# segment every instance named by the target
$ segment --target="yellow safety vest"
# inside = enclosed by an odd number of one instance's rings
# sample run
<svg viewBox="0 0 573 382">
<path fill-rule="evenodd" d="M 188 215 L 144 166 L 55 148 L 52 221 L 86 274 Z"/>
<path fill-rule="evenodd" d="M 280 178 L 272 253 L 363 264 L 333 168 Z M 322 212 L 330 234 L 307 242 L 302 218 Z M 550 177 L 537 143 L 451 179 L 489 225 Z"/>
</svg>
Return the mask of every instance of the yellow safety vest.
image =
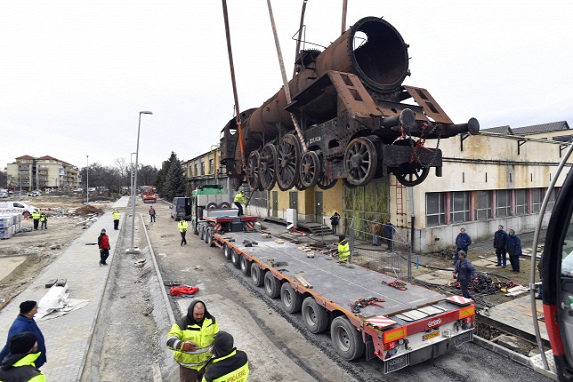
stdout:
<svg viewBox="0 0 573 382">
<path fill-rule="evenodd" d="M 246 382 L 249 374 L 248 360 L 243 366 L 224 375 L 219 377 L 212 380 L 212 382 L 225 382 L 229 381 L 238 382 Z M 212 360 L 208 368 L 212 365 L 215 365 L 216 363 L 233 356 L 237 353 L 237 350 L 233 350 L 231 353 L 225 356 Z M 207 382 L 206 377 L 203 377 L 202 382 Z"/>
<path fill-rule="evenodd" d="M 174 348 L 174 358 L 181 366 L 196 370 L 200 370 L 212 358 L 212 346 L 214 342 L 214 336 L 219 331 L 218 324 L 209 318 L 204 319 L 201 327 L 197 324 L 191 325 L 181 329 L 177 323 L 173 324 L 171 329 L 168 334 L 168 338 L 175 337 L 183 342 L 190 341 L 197 345 L 197 350 L 190 352 L 184 352 Z"/>
<path fill-rule="evenodd" d="M 120 220 L 120 218 L 121 214 L 117 211 L 114 211 L 112 214 L 113 220 Z"/>
<path fill-rule="evenodd" d="M 188 227 L 188 222 L 185 220 L 180 220 L 178 223 L 178 225 L 180 232 L 186 232 Z"/>
<path fill-rule="evenodd" d="M 33 221 L 34 220 L 39 220 L 41 215 L 40 212 L 36 211 L 35 210 L 32 214 Z"/>
<path fill-rule="evenodd" d="M 40 221 L 42 222 L 47 220 L 47 216 L 45 214 L 41 214 L 40 217 Z"/>
<path fill-rule="evenodd" d="M 240 192 L 235 196 L 234 200 L 235 204 L 237 201 L 238 203 L 245 204 L 246 202 L 246 198 L 245 200 L 244 196 L 242 192 Z"/>
<path fill-rule="evenodd" d="M 350 251 L 349 244 L 347 240 L 342 240 L 338 245 L 338 254 L 339 260 L 343 261 L 347 261 L 350 255 Z"/>
</svg>

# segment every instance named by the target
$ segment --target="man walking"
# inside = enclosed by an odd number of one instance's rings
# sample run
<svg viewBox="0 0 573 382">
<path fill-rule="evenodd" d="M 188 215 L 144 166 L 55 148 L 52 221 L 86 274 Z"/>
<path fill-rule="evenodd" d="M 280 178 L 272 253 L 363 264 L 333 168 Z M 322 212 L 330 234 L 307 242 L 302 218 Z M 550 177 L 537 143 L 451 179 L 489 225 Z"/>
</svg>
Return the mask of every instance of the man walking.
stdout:
<svg viewBox="0 0 573 382">
<path fill-rule="evenodd" d="M 178 222 L 178 226 L 181 236 L 181 241 L 180 245 L 182 246 L 187 244 L 186 239 L 186 234 L 188 226 L 188 222 L 186 220 L 182 219 Z"/>
<path fill-rule="evenodd" d="M 113 223 L 114 221 L 114 230 L 118 230 L 119 225 L 120 217 L 121 216 L 119 212 L 115 209 L 112 213 Z"/>
<path fill-rule="evenodd" d="M 458 255 L 460 251 L 464 251 L 467 257 L 469 247 L 472 243 L 471 237 L 466 233 L 465 228 L 460 228 L 460 232 L 457 236 L 455 241 L 457 248 L 455 255 L 454 265 L 457 263 L 458 259 Z"/>
<path fill-rule="evenodd" d="M 42 212 L 40 215 L 40 219 L 39 219 L 41 227 L 41 230 L 47 229 L 47 216 L 45 212 Z"/>
<path fill-rule="evenodd" d="M 235 197 L 234 200 L 234 204 L 237 206 L 238 210 L 238 216 L 242 216 L 243 214 L 243 209 L 242 204 L 246 204 L 246 200 L 242 191 L 239 191 Z"/>
<path fill-rule="evenodd" d="M 520 271 L 520 257 L 522 254 L 521 239 L 516 235 L 514 230 L 510 228 L 507 243 L 507 249 L 509 256 L 510 263 L 512 267 L 512 272 L 519 273 Z"/>
<path fill-rule="evenodd" d="M 167 343 L 168 348 L 174 351 L 174 359 L 179 365 L 179 374 L 181 382 L 200 382 L 205 371 L 204 367 L 212 357 L 211 348 L 214 342 L 214 337 L 219 331 L 218 325 L 214 317 L 208 311 L 204 303 L 199 300 L 193 300 L 188 308 L 187 315 L 181 318 L 180 320 L 173 324 L 169 333 Z"/>
<path fill-rule="evenodd" d="M 108 265 L 106 261 L 109 256 L 109 252 L 110 248 L 109 238 L 106 233 L 106 229 L 102 229 L 99 237 L 98 238 L 98 243 L 100 254 L 100 260 L 99 264 L 102 265 Z"/>
<path fill-rule="evenodd" d="M 496 251 L 497 258 L 497 262 L 496 266 L 502 266 L 504 269 L 506 266 L 506 254 L 507 250 L 506 248 L 508 237 L 507 233 L 502 229 L 505 228 L 501 225 L 499 225 L 497 230 L 494 235 L 493 245 Z"/>
<path fill-rule="evenodd" d="M 234 347 L 234 340 L 231 334 L 221 331 L 214 336 L 213 353 L 213 357 L 206 366 L 206 370 L 202 382 L 228 381 L 241 382 L 246 382 L 249 374 L 248 358 L 244 351 L 238 350 Z"/>
<path fill-rule="evenodd" d="M 148 211 L 150 218 L 150 222 L 155 222 L 156 220 L 156 212 L 153 206 L 150 206 Z"/>
<path fill-rule="evenodd" d="M 29 300 L 21 303 L 19 307 L 20 309 L 20 313 L 9 329 L 6 344 L 0 352 L 0 363 L 3 364 L 5 359 L 11 351 L 10 350 L 10 342 L 13 337 L 24 332 L 30 332 L 34 333 L 38 344 L 38 349 L 39 355 L 35 360 L 35 365 L 38 369 L 47 361 L 45 341 L 41 331 L 34 319 L 35 314 L 38 312 L 38 306 L 37 301 Z"/>
<path fill-rule="evenodd" d="M 45 382 L 45 375 L 37 368 L 36 363 L 41 354 L 38 350 L 37 336 L 32 332 L 24 332 L 15 335 L 11 338 L 9 346 L 9 354 L 2 363 L 0 369 L 0 381 L 4 381 L 8 382 L 12 381 L 31 382 Z"/>
<path fill-rule="evenodd" d="M 467 254 L 463 251 L 459 251 L 459 259 L 456 265 L 453 273 L 453 277 L 456 278 L 460 285 L 462 292 L 464 298 L 474 299 L 468 289 L 469 284 L 472 279 L 477 279 L 477 274 L 475 269 L 469 260 L 467 260 Z"/>
<path fill-rule="evenodd" d="M 32 212 L 32 216 L 33 222 L 34 230 L 38 230 L 38 227 L 41 215 L 39 211 L 38 210 L 34 210 L 33 214 Z"/>
</svg>

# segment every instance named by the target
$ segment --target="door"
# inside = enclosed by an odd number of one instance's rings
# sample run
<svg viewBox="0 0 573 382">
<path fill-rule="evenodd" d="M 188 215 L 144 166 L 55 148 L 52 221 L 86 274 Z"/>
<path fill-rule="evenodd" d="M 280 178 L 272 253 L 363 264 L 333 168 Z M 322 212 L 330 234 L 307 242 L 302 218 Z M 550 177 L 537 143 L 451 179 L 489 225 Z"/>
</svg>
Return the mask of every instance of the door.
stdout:
<svg viewBox="0 0 573 382">
<path fill-rule="evenodd" d="M 274 217 L 278 217 L 278 191 L 272 191 L 272 195 L 271 193 L 272 199 L 272 216 Z"/>
<path fill-rule="evenodd" d="M 573 205 L 573 176 L 570 170 L 555 204 L 550 219 L 545 240 L 545 244 L 540 266 L 542 281 L 543 309 L 547 330 L 553 351 L 559 381 L 573 381 L 573 231 L 573 223 L 572 219 Z"/>
<path fill-rule="evenodd" d="M 298 211 L 298 192 L 294 191 L 295 192 L 289 192 L 289 207 L 290 209 L 294 209 Z"/>
<path fill-rule="evenodd" d="M 315 191 L 315 222 L 321 224 L 325 224 L 324 220 L 323 201 L 323 192 L 321 191 Z"/>
</svg>

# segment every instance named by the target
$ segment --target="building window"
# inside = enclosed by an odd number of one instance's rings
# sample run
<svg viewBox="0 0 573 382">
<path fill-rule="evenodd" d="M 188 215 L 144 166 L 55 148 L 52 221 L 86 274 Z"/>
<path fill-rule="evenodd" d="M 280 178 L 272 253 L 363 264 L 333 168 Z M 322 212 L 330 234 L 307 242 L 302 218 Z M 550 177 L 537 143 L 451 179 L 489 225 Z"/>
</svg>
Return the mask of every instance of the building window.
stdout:
<svg viewBox="0 0 573 382">
<path fill-rule="evenodd" d="M 476 220 L 484 220 L 491 219 L 492 217 L 491 191 L 477 191 L 477 208 L 475 212 L 475 216 Z"/>
<path fill-rule="evenodd" d="M 516 202 L 515 214 L 519 216 L 520 215 L 524 215 L 528 214 L 528 190 L 522 189 L 517 189 L 519 190 L 515 190 L 515 204 Z"/>
<path fill-rule="evenodd" d="M 511 216 L 511 209 L 510 190 L 497 190 L 496 193 L 496 217 L 504 217 Z"/>
<path fill-rule="evenodd" d="M 450 223 L 455 223 L 469 221 L 470 219 L 470 192 L 452 192 L 450 200 Z"/>
<path fill-rule="evenodd" d="M 426 193 L 426 226 L 435 226 L 442 225 L 446 224 L 445 207 L 445 193 Z"/>
<path fill-rule="evenodd" d="M 549 198 L 548 203 L 546 208 L 546 212 L 552 210 L 555 203 L 555 197 L 557 190 L 555 187 Z"/>
<path fill-rule="evenodd" d="M 205 162 L 202 161 L 201 164 L 201 175 L 205 175 Z"/>
<path fill-rule="evenodd" d="M 531 189 L 532 200 L 532 213 L 538 213 L 540 210 L 542 204 L 543 198 L 543 190 L 539 188 L 535 189 Z"/>
<path fill-rule="evenodd" d="M 199 172 L 198 171 L 198 165 L 196 162 L 194 165 L 193 176 L 198 176 Z"/>
<path fill-rule="evenodd" d="M 209 159 L 209 174 L 214 174 L 214 161 L 213 159 Z"/>
</svg>

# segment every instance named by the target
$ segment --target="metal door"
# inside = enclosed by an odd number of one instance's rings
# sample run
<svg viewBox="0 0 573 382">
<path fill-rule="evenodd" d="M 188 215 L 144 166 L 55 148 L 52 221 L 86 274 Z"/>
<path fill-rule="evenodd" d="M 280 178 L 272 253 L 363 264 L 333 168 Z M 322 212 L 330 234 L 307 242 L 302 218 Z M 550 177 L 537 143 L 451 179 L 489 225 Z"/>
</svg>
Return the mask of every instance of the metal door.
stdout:
<svg viewBox="0 0 573 382">
<path fill-rule="evenodd" d="M 320 224 L 324 224 L 323 217 L 324 212 L 323 209 L 323 192 L 321 191 L 315 191 L 315 222 Z"/>
<path fill-rule="evenodd" d="M 272 216 L 274 217 L 278 217 L 278 191 L 272 191 Z"/>
</svg>

